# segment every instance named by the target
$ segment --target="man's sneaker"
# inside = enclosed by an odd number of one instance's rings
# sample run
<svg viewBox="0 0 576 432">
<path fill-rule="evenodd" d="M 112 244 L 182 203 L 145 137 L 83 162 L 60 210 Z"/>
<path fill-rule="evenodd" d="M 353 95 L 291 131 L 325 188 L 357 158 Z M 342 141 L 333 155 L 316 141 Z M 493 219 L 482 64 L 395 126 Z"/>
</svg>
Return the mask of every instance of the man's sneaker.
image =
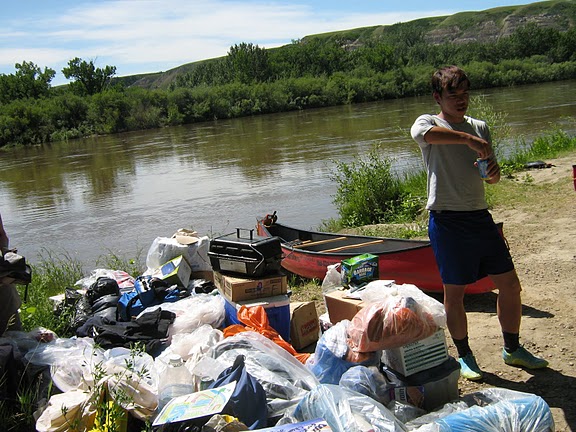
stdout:
<svg viewBox="0 0 576 432">
<path fill-rule="evenodd" d="M 503 348 L 502 357 L 504 361 L 507 365 L 518 366 L 523 367 L 529 369 L 537 369 L 544 368 L 548 366 L 548 361 L 542 358 L 534 356 L 534 355 L 527 351 L 524 347 L 520 346 L 515 352 L 509 353 Z"/>
<path fill-rule="evenodd" d="M 483 373 L 480 369 L 473 354 L 469 352 L 467 355 L 458 359 L 461 368 L 460 371 L 460 375 L 465 378 L 472 381 L 477 381 L 483 379 Z"/>
</svg>

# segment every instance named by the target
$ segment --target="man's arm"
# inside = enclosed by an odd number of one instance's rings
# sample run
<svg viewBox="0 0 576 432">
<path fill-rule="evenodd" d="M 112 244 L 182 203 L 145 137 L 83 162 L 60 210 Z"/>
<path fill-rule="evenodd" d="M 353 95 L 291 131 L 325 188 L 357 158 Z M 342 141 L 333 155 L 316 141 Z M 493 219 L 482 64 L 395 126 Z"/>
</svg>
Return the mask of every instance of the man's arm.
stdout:
<svg viewBox="0 0 576 432">
<path fill-rule="evenodd" d="M 437 126 L 434 126 L 425 133 L 424 138 L 427 143 L 432 145 L 437 144 L 464 144 L 478 153 L 478 158 L 486 159 L 492 155 L 492 149 L 490 144 L 485 140 L 474 135 L 463 132 Z"/>
<path fill-rule="evenodd" d="M 491 178 L 485 182 L 491 184 L 497 183 L 500 179 L 500 168 L 497 162 L 490 143 L 487 141 L 474 135 L 464 132 L 435 126 L 425 133 L 424 138 L 427 143 L 432 145 L 437 144 L 464 144 L 478 153 L 478 157 L 484 159 L 489 159 L 488 170 L 488 174 Z"/>
</svg>

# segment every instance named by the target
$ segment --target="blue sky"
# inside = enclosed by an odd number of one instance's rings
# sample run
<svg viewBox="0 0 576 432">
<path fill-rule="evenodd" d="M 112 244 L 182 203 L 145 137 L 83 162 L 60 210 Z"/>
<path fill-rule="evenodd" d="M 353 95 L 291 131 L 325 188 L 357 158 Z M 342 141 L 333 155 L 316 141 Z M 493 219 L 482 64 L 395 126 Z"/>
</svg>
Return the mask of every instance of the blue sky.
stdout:
<svg viewBox="0 0 576 432">
<path fill-rule="evenodd" d="M 0 13 L 0 74 L 11 74 L 15 72 L 15 63 L 32 62 L 41 68 L 49 67 L 57 72 L 53 85 L 67 83 L 60 70 L 74 57 L 94 62 L 97 67 L 116 66 L 118 76 L 164 71 L 186 63 L 226 55 L 231 45 L 245 42 L 268 48 L 284 45 L 307 35 L 368 26 L 393 24 L 424 17 L 448 15 L 464 11 L 482 10 L 502 6 L 529 4 L 530 1 L 481 0 L 473 2 L 452 1 L 436 2 L 429 1 L 351 0 L 234 0 L 111 0 L 107 1 L 87 0 L 17 0 L 2 2 Z"/>
</svg>

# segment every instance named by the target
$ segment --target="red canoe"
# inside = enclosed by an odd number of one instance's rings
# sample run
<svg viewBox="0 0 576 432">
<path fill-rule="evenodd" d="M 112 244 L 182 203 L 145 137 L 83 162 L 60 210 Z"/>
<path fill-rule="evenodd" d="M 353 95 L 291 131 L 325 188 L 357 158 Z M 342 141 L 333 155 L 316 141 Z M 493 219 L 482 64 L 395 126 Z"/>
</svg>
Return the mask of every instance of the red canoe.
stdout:
<svg viewBox="0 0 576 432">
<path fill-rule="evenodd" d="M 284 257 L 281 264 L 287 271 L 305 278 L 323 280 L 328 266 L 360 254 L 369 253 L 379 257 L 378 264 L 379 278 L 395 280 L 397 284 L 408 283 L 413 284 L 424 291 L 433 292 L 443 292 L 443 286 L 430 243 L 423 240 L 412 240 L 308 231 L 286 226 L 276 222 L 276 216 L 269 215 L 257 221 L 257 234 L 263 237 L 276 236 L 280 238 Z M 490 279 L 486 277 L 466 287 L 466 293 L 471 294 L 485 293 L 495 289 Z"/>
</svg>

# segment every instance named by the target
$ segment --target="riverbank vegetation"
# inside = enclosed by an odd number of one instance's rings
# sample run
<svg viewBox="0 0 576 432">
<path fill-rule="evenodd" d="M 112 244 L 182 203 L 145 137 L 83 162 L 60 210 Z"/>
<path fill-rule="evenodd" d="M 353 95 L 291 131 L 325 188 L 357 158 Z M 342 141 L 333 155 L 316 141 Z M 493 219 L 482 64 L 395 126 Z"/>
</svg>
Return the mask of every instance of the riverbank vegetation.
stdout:
<svg viewBox="0 0 576 432">
<path fill-rule="evenodd" d="M 352 228 L 356 234 L 389 237 L 401 237 L 406 238 L 425 237 L 427 230 L 427 215 L 425 211 L 426 195 L 426 174 L 424 170 L 408 173 L 401 178 L 392 174 L 392 161 L 379 155 L 377 146 L 365 157 L 358 156 L 352 163 L 346 164 L 335 161 L 333 179 L 338 186 L 334 200 L 340 218 L 323 221 L 322 231 L 334 232 Z M 516 173 L 525 169 L 525 164 L 539 159 L 554 158 L 576 149 L 576 137 L 570 136 L 560 128 L 553 128 L 540 136 L 530 143 L 520 140 L 508 156 L 499 156 L 502 178 L 506 180 L 513 179 Z M 505 181 L 501 181 L 496 187 L 486 187 L 488 205 L 501 200 L 503 194 L 507 197 Z M 498 118 L 504 123 L 505 116 L 498 115 L 488 106 L 484 105 L 476 108 L 485 112 L 492 119 Z M 498 154 L 500 149 L 496 140 L 495 153 Z M 524 180 L 530 181 L 529 174 Z M 505 123 L 501 128 L 506 129 Z"/>
<path fill-rule="evenodd" d="M 74 58 L 63 71 L 72 82 L 68 85 L 52 88 L 50 84 L 55 71 L 27 62 L 16 64 L 16 74 L 0 75 L 0 147 L 16 145 L 30 145 L 94 135 L 172 126 L 220 119 L 405 97 L 429 93 L 429 79 L 434 69 L 444 64 L 458 64 L 466 70 L 476 89 L 572 79 L 576 78 L 576 27 L 564 31 L 530 24 L 517 28 L 511 35 L 494 40 L 435 44 L 426 41 L 424 25 L 420 21 L 391 25 L 377 38 L 368 39 L 358 47 L 349 42 L 356 36 L 355 31 L 310 37 L 283 47 L 267 50 L 250 43 L 242 43 L 231 47 L 227 56 L 197 63 L 189 72 L 181 74 L 165 89 L 146 89 L 127 85 L 131 80 L 115 78 L 115 66 L 96 68 L 93 62 Z"/>
</svg>

